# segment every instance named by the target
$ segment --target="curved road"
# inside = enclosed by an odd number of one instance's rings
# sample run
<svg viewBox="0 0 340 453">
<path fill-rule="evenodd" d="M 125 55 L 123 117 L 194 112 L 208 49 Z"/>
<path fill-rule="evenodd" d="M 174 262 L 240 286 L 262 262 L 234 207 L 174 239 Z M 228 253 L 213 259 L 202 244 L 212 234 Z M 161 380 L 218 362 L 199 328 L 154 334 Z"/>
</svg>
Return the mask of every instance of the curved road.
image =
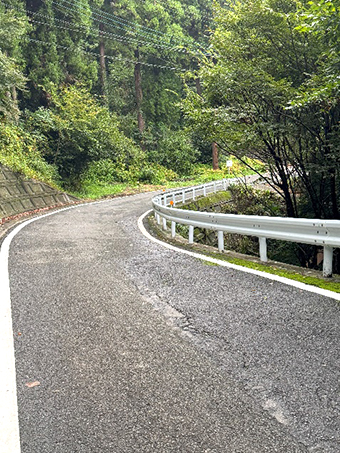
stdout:
<svg viewBox="0 0 340 453">
<path fill-rule="evenodd" d="M 142 453 L 193 453 L 340 452 L 339 345 L 340 305 L 337 301 L 242 272 L 217 266 L 209 266 L 203 261 L 168 250 L 144 237 L 137 227 L 137 218 L 150 207 L 150 193 L 115 199 L 101 203 L 82 206 L 43 218 L 25 227 L 12 241 L 9 263 L 21 446 L 21 453 Z"/>
</svg>

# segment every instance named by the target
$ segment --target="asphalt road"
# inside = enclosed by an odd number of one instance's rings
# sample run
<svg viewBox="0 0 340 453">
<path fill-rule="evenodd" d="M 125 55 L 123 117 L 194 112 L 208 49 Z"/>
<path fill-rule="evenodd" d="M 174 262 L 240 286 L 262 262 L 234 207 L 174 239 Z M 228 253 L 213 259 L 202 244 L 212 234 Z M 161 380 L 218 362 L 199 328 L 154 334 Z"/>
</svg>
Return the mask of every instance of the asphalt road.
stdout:
<svg viewBox="0 0 340 453">
<path fill-rule="evenodd" d="M 340 302 L 245 273 L 216 266 L 208 266 L 203 261 L 168 250 L 144 237 L 137 227 L 137 218 L 150 207 L 150 193 L 79 207 L 41 219 L 25 227 L 12 241 L 9 263 L 16 365 L 21 447 L 22 453 L 127 453 L 134 452 L 195 453 L 340 452 L 339 393 L 340 383 L 339 342 Z"/>
</svg>

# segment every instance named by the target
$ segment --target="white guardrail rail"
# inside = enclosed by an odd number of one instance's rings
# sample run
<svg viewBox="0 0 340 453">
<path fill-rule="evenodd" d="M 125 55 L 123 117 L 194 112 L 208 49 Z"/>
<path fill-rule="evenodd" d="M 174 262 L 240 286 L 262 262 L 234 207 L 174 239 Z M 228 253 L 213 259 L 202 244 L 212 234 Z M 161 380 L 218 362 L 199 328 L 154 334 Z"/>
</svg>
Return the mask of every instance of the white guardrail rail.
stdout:
<svg viewBox="0 0 340 453">
<path fill-rule="evenodd" d="M 151 200 L 158 225 L 162 223 L 163 229 L 167 229 L 167 221 L 171 221 L 171 234 L 174 238 L 176 234 L 176 224 L 189 225 L 189 243 L 194 243 L 194 227 L 218 231 L 218 251 L 224 251 L 224 232 L 259 237 L 259 243 L 260 261 L 267 262 L 267 238 L 322 246 L 324 250 L 323 267 L 323 275 L 329 278 L 332 274 L 333 248 L 340 248 L 340 220 L 311 219 L 299 218 L 242 215 L 214 213 L 210 212 L 199 212 L 175 208 L 179 204 L 183 204 L 196 198 L 227 189 L 228 186 L 237 181 L 236 179 L 226 179 L 197 186 L 184 188 L 158 195 Z"/>
</svg>

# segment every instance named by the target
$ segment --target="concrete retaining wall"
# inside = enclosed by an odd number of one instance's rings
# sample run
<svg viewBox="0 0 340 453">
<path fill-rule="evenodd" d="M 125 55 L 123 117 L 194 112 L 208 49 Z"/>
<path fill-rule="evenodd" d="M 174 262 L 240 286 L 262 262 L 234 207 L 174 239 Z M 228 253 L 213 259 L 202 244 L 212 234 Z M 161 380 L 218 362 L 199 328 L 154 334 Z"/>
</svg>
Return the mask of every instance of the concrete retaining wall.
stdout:
<svg viewBox="0 0 340 453">
<path fill-rule="evenodd" d="M 52 206 L 67 204 L 77 200 L 65 193 L 60 192 L 44 183 L 32 179 L 28 179 L 4 166 L 0 163 L 0 219 L 12 216 L 24 212 L 41 208 Z"/>
</svg>

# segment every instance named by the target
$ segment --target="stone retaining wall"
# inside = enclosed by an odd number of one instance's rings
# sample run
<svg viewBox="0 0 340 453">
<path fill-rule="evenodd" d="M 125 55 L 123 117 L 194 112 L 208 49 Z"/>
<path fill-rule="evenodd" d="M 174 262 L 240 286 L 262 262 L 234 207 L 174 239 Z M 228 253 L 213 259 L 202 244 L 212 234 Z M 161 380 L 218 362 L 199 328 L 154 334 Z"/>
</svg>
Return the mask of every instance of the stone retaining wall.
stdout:
<svg viewBox="0 0 340 453">
<path fill-rule="evenodd" d="M 24 212 L 47 207 L 67 204 L 76 200 L 76 199 L 49 186 L 41 182 L 32 179 L 28 179 L 4 166 L 0 163 L 0 219 L 12 216 Z"/>
</svg>

